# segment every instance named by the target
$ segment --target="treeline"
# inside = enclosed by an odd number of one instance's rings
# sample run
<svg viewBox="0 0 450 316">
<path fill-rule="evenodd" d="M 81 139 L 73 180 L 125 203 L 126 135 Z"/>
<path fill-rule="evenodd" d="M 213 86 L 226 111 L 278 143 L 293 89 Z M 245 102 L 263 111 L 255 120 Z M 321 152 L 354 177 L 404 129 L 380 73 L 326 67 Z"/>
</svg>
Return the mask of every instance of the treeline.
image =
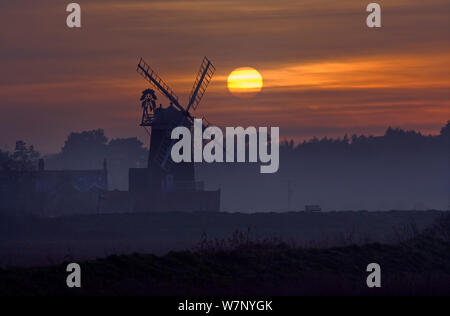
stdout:
<svg viewBox="0 0 450 316">
<path fill-rule="evenodd" d="M 450 121 L 442 129 L 439 135 L 428 136 L 414 131 L 405 131 L 401 129 L 388 128 L 384 136 L 346 136 L 339 139 L 317 138 L 295 145 L 292 141 L 283 143 L 280 150 L 280 171 L 273 175 L 260 175 L 256 165 L 204 165 L 198 169 L 200 177 L 211 187 L 222 187 L 223 196 L 222 205 L 225 210 L 245 211 L 296 210 L 303 209 L 305 205 L 320 205 L 326 210 L 338 210 L 443 209 L 449 209 L 450 174 L 449 169 L 450 137 Z"/>
<path fill-rule="evenodd" d="M 105 135 L 104 130 L 98 129 L 99 130 L 86 131 L 79 133 L 71 133 L 68 137 L 63 146 L 60 153 L 45 157 L 46 164 L 46 168 L 55 170 L 70 169 L 82 170 L 85 169 L 102 169 L 104 161 L 106 160 L 108 171 L 108 180 L 110 189 L 128 190 L 128 168 L 142 168 L 147 166 L 148 150 L 144 147 L 143 143 L 136 138 L 121 138 L 109 140 Z"/>
<path fill-rule="evenodd" d="M 283 142 L 280 149 L 280 171 L 273 175 L 260 175 L 258 164 L 200 164 L 196 166 L 198 179 L 205 181 L 206 187 L 212 189 L 222 188 L 222 210 L 231 211 L 265 211 L 298 210 L 309 204 L 319 204 L 325 209 L 351 210 L 424 209 L 449 209 L 449 181 L 450 121 L 442 129 L 439 135 L 423 135 L 415 131 L 389 128 L 383 136 L 347 136 L 338 139 L 328 138 L 315 138 L 297 145 L 292 141 Z M 149 152 L 137 138 L 115 139 L 109 140 L 102 129 L 69 134 L 60 153 L 44 157 L 46 169 L 102 169 L 105 158 L 107 162 L 110 189 L 128 190 L 128 168 L 146 168 Z M 15 152 L 9 153 L 0 150 L 0 169 L 9 166 L 37 167 L 38 152 L 31 146 L 18 141 Z"/>
<path fill-rule="evenodd" d="M 145 167 L 147 165 L 148 151 L 137 138 L 121 138 L 109 140 L 102 129 L 87 131 L 79 133 L 71 133 L 65 142 L 60 152 L 56 154 L 43 156 L 32 147 L 21 141 L 17 141 L 14 152 L 8 152 L 0 150 L 0 170 L 30 171 L 38 169 L 39 159 L 43 158 L 45 168 L 49 170 L 83 170 L 102 169 L 105 159 L 109 170 L 108 174 L 110 189 L 116 189 L 127 190 L 128 186 L 128 169 Z"/>
</svg>

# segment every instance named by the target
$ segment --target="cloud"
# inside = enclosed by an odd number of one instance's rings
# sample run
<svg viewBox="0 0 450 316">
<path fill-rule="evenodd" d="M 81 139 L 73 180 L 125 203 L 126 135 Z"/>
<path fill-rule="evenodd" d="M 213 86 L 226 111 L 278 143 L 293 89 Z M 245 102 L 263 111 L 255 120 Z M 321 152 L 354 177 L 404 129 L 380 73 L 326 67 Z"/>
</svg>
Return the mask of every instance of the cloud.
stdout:
<svg viewBox="0 0 450 316">
<path fill-rule="evenodd" d="M 203 56 L 208 55 L 219 69 L 197 114 L 206 116 L 219 125 L 238 124 L 280 125 L 285 137 L 307 137 L 317 133 L 330 133 L 330 137 L 345 130 L 382 133 L 386 126 L 392 124 L 436 132 L 448 117 L 449 59 L 450 47 L 448 38 L 450 2 L 442 0 L 421 1 L 417 0 L 381 1 L 383 28 L 378 30 L 368 29 L 365 25 L 365 4 L 358 0 L 341 1 L 319 0 L 203 0 L 139 1 L 93 0 L 81 2 L 83 25 L 81 30 L 69 30 L 65 25 L 65 3 L 52 0 L 28 1 L 1 1 L 2 17 L 0 31 L 0 119 L 0 145 L 22 137 L 49 152 L 60 148 L 51 138 L 57 138 L 60 143 L 71 130 L 104 127 L 110 135 L 138 136 L 138 97 L 147 84 L 135 73 L 138 57 L 143 56 L 185 101 Z M 265 89 L 256 99 L 238 100 L 228 93 L 225 83 L 227 76 L 233 69 L 247 66 L 254 67 L 264 75 Z"/>
</svg>

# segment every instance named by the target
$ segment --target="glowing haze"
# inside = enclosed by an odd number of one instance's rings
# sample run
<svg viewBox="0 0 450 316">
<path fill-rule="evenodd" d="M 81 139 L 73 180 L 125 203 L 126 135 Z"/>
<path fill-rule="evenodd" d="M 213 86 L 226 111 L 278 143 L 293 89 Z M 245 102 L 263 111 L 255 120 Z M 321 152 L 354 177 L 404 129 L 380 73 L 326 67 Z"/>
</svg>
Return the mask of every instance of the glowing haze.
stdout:
<svg viewBox="0 0 450 316">
<path fill-rule="evenodd" d="M 138 137 L 146 141 L 146 133 L 139 128 L 140 111 L 138 99 L 148 84 L 135 72 L 138 57 L 143 56 L 185 103 L 204 54 L 214 62 L 217 73 L 198 111 L 198 117 L 206 116 L 215 126 L 279 126 L 282 138 L 306 139 L 315 136 L 342 136 L 347 133 L 382 134 L 387 126 L 416 129 L 426 133 L 437 133 L 449 118 L 450 48 L 448 36 L 450 3 L 445 0 L 413 0 L 381 1 L 383 29 L 369 29 L 366 25 L 365 3 L 358 0 L 341 1 L 321 0 L 205 0 L 139 1 L 93 0 L 82 2 L 82 28 L 78 30 L 66 28 L 65 2 L 50 0 L 34 1 L 1 1 L 2 18 L 0 24 L 0 147 L 9 146 L 17 139 L 23 139 L 45 152 L 58 152 L 69 132 L 103 127 L 109 137 Z M 228 92 L 229 74 L 242 65 L 250 65 L 263 75 L 264 89 L 252 99 L 236 98 Z"/>
</svg>

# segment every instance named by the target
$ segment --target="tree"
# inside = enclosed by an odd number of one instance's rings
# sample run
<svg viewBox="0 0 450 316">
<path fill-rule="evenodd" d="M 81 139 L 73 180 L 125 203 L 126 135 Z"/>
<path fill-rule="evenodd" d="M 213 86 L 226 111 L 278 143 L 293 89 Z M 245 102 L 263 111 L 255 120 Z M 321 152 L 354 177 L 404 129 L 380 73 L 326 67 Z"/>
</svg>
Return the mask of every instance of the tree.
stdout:
<svg viewBox="0 0 450 316">
<path fill-rule="evenodd" d="M 126 139 L 114 139 L 110 141 L 107 147 L 108 155 L 107 155 L 109 175 L 109 184 L 111 188 L 117 189 L 126 190 L 128 185 L 128 172 L 130 168 L 142 168 L 147 166 L 148 150 L 143 147 L 143 143 L 136 138 L 128 138 Z"/>
<path fill-rule="evenodd" d="M 5 152 L 0 149 L 0 171 L 6 170 L 10 159 L 9 154 L 8 152 Z"/>
<path fill-rule="evenodd" d="M 108 151 L 108 156 L 109 158 L 132 162 L 135 167 L 140 165 L 146 162 L 148 155 L 148 151 L 143 147 L 143 143 L 137 138 L 128 138 L 124 139 L 114 139 L 110 141 L 107 147 Z"/>
<path fill-rule="evenodd" d="M 96 151 L 103 150 L 106 145 L 108 141 L 107 137 L 104 134 L 104 129 L 98 129 L 96 130 L 86 131 L 79 133 L 71 133 L 66 141 L 62 150 L 62 154 L 73 153 L 79 153 L 94 150 Z"/>
<path fill-rule="evenodd" d="M 450 121 L 448 121 L 445 127 L 442 128 L 441 131 L 440 135 L 445 138 L 450 138 Z"/>
<path fill-rule="evenodd" d="M 15 151 L 11 154 L 3 152 L 0 153 L 1 168 L 4 170 L 11 171 L 27 172 L 36 170 L 37 162 L 41 154 L 35 150 L 33 145 L 29 146 L 23 141 L 16 141 Z"/>
<path fill-rule="evenodd" d="M 59 156 L 60 164 L 66 167 L 70 167 L 72 169 L 93 169 L 100 168 L 103 161 L 106 157 L 108 140 L 101 128 L 96 130 L 86 131 L 79 133 L 71 133 L 65 143 Z"/>
</svg>

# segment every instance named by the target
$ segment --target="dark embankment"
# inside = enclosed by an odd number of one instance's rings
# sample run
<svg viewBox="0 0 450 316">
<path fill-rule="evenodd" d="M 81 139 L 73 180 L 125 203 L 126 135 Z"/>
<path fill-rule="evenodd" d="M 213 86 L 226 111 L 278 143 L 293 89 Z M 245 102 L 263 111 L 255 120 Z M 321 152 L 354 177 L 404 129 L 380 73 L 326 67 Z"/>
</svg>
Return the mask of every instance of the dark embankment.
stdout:
<svg viewBox="0 0 450 316">
<path fill-rule="evenodd" d="M 81 263 L 82 271 L 82 289 L 71 290 L 66 287 L 66 264 L 44 268 L 12 269 L 0 271 L 0 295 L 325 295 L 450 295 L 450 260 L 449 217 L 440 219 L 436 225 L 407 241 L 393 245 L 375 243 L 361 246 L 352 246 L 324 249 L 309 249 L 292 246 L 273 240 L 254 242 L 248 239 L 246 234 L 236 234 L 228 240 L 203 241 L 195 251 L 173 252 L 161 257 L 146 255 L 113 256 L 103 259 Z M 366 285 L 367 272 L 366 268 L 369 263 L 379 263 L 382 268 L 382 289 L 368 289 Z"/>
<path fill-rule="evenodd" d="M 204 234 L 210 239 L 221 239 L 230 237 L 235 231 L 250 232 L 252 239 L 277 238 L 289 243 L 308 248 L 325 248 L 358 244 L 377 243 L 392 244 L 408 238 L 432 225 L 434 221 L 443 212 L 433 211 L 423 212 L 417 211 L 367 212 L 296 213 L 257 213 L 253 214 L 221 213 L 183 213 L 115 214 L 83 215 L 52 218 L 18 215 L 0 215 L 0 267 L 17 266 L 51 266 L 67 260 L 84 261 L 114 255 L 124 255 L 134 253 L 147 253 L 163 255 L 171 251 L 180 251 L 194 248 Z"/>
</svg>

